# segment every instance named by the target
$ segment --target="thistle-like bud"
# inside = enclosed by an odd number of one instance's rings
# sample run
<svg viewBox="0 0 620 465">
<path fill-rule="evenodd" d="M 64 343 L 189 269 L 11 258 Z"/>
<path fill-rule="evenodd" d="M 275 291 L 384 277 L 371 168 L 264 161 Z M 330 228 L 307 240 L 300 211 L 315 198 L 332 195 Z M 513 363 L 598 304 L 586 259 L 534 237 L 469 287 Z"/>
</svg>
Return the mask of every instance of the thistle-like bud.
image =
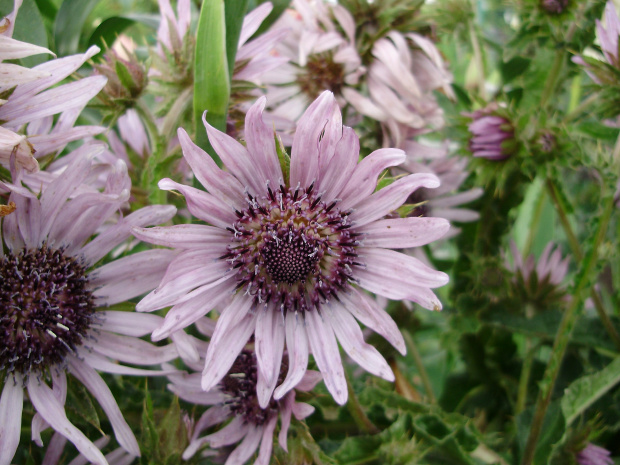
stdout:
<svg viewBox="0 0 620 465">
<path fill-rule="evenodd" d="M 491 104 L 485 108 L 465 115 L 473 119 L 468 125 L 468 129 L 471 134 L 469 145 L 469 149 L 472 153 L 474 157 L 486 158 L 492 160 L 499 161 L 508 158 L 516 149 L 516 141 L 514 135 L 514 127 L 507 117 L 503 115 L 504 112 L 496 105 Z"/>
<path fill-rule="evenodd" d="M 113 49 L 109 49 L 104 56 L 104 62 L 94 66 L 98 73 L 107 77 L 108 81 L 102 92 L 101 97 L 104 101 L 104 105 L 124 111 L 125 109 L 133 107 L 135 102 L 140 96 L 146 87 L 148 82 L 147 71 L 145 65 L 139 61 L 135 54 L 123 46 L 122 49 L 124 53 L 125 57 Z"/>
<path fill-rule="evenodd" d="M 543 11 L 551 15 L 558 15 L 564 12 L 567 8 L 570 0 L 541 0 L 540 5 Z"/>
</svg>

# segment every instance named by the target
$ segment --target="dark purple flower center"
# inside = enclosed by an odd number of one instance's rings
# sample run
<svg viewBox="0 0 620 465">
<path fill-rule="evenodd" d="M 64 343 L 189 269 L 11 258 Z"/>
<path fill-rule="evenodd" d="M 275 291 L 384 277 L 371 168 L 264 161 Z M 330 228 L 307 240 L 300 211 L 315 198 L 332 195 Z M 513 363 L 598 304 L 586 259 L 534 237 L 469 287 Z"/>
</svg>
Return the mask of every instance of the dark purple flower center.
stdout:
<svg viewBox="0 0 620 465">
<path fill-rule="evenodd" d="M 220 258 L 230 262 L 237 270 L 238 288 L 253 296 L 256 304 L 272 303 L 283 311 L 306 311 L 317 307 L 346 286 L 352 278 L 353 266 L 362 266 L 357 260 L 356 248 L 359 244 L 348 220 L 348 212 L 341 212 L 337 207 L 337 201 L 328 205 L 322 201 L 320 195 L 314 193 L 312 186 L 307 189 L 287 189 L 283 186 L 275 192 L 268 188 L 268 195 L 261 199 L 248 195 L 248 208 L 236 214 L 239 218 L 229 230 L 233 233 L 233 241 L 228 247 L 228 253 Z"/>
<path fill-rule="evenodd" d="M 340 95 L 341 90 L 344 83 L 344 69 L 341 63 L 334 62 L 332 53 L 327 52 L 323 53 L 315 54 L 309 56 L 304 71 L 297 76 L 297 82 L 300 87 L 302 92 L 308 96 L 311 100 L 315 100 L 323 91 L 328 90 L 332 91 L 336 95 Z"/>
<path fill-rule="evenodd" d="M 256 393 L 257 379 L 257 362 L 255 353 L 248 350 L 243 350 L 236 359 L 228 373 L 220 383 L 222 391 L 230 397 L 226 402 L 233 414 L 237 416 L 241 416 L 247 422 L 257 426 L 261 426 L 278 413 L 279 402 L 272 398 L 266 409 L 262 409 L 259 405 Z M 282 382 L 288 368 L 286 361 L 282 362 L 278 384 Z"/>
<path fill-rule="evenodd" d="M 94 299 L 89 288 L 84 266 L 75 257 L 67 257 L 61 250 L 49 248 L 45 245 L 40 248 L 21 251 L 18 255 L 6 254 L 0 262 L 0 335 L 2 335 L 2 347 L 0 347 L 0 370 L 9 374 L 15 371 L 26 375 L 32 372 L 40 373 L 52 365 L 62 362 L 67 354 L 74 351 L 80 345 L 91 324 L 94 307 Z"/>
</svg>

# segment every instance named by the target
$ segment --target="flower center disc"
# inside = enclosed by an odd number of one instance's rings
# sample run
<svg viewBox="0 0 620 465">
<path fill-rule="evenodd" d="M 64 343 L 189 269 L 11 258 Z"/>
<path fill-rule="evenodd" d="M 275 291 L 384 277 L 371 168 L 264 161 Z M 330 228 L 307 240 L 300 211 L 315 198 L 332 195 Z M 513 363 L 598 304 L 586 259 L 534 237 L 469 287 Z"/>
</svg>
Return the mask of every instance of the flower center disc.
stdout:
<svg viewBox="0 0 620 465">
<path fill-rule="evenodd" d="M 282 310 L 305 311 L 318 306 L 347 285 L 352 276 L 352 267 L 360 265 L 356 261 L 357 234 L 351 232 L 347 212 L 342 212 L 336 207 L 337 201 L 327 205 L 319 195 L 314 194 L 312 186 L 305 190 L 298 189 L 292 190 L 282 186 L 275 192 L 268 188 L 268 194 L 260 199 L 248 195 L 248 208 L 241 212 L 237 211 L 238 220 L 228 229 L 233 235 L 233 241 L 228 247 L 228 253 L 221 257 L 229 262 L 237 269 L 238 289 L 245 288 L 246 293 L 254 296 L 255 303 L 267 305 L 271 302 Z"/>
<path fill-rule="evenodd" d="M 0 371 L 6 370 L 7 374 L 16 371 L 26 375 L 33 371 L 39 373 L 54 364 L 62 362 L 67 353 L 75 351 L 76 347 L 82 344 L 82 339 L 90 326 L 94 308 L 94 300 L 89 289 L 84 267 L 75 258 L 65 256 L 61 250 L 51 249 L 44 245 L 37 249 L 24 250 L 18 255 L 8 254 L 3 257 L 0 263 L 0 333 L 2 337 L 2 346 L 0 350 Z"/>
</svg>

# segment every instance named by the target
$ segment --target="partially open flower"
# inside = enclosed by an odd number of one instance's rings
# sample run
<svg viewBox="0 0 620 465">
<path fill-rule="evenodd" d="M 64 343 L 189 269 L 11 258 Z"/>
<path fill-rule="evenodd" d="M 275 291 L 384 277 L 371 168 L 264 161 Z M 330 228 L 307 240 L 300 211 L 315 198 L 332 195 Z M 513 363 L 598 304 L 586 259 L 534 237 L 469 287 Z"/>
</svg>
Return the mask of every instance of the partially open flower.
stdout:
<svg viewBox="0 0 620 465">
<path fill-rule="evenodd" d="M 616 462 L 611 458 L 611 453 L 606 449 L 591 443 L 587 443 L 586 447 L 580 451 L 576 454 L 576 458 L 579 465 L 612 465 Z"/>
<path fill-rule="evenodd" d="M 504 116 L 497 105 L 490 105 L 485 108 L 464 115 L 473 119 L 468 126 L 471 136 L 469 144 L 469 149 L 474 157 L 483 158 L 496 161 L 500 161 L 509 157 L 515 150 L 514 128 L 510 121 Z"/>
</svg>

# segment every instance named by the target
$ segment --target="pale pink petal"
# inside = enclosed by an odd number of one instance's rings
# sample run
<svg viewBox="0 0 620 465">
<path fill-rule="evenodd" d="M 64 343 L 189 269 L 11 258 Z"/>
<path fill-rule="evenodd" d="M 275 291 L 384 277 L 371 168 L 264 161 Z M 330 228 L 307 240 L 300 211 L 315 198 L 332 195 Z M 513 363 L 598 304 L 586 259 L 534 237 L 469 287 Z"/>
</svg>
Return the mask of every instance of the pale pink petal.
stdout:
<svg viewBox="0 0 620 465">
<path fill-rule="evenodd" d="M 264 122 L 262 117 L 266 102 L 264 95 L 255 102 L 246 113 L 245 124 L 245 137 L 248 150 L 259 169 L 255 176 L 260 178 L 261 184 L 266 186 L 268 184 L 276 188 L 283 181 L 283 177 L 278 158 L 276 153 L 274 128 L 270 127 Z"/>
<path fill-rule="evenodd" d="M 339 195 L 342 200 L 339 205 L 340 210 L 347 210 L 366 198 L 375 190 L 377 182 L 379 176 L 386 168 L 398 165 L 404 162 L 406 158 L 403 151 L 396 149 L 381 149 L 373 152 L 362 160 L 355 169 L 344 188 Z"/>
<path fill-rule="evenodd" d="M 357 165 L 359 154 L 359 139 L 352 128 L 347 127 L 343 127 L 342 137 L 335 148 L 335 153 L 319 179 L 317 190 L 320 192 L 324 191 L 322 198 L 328 204 L 337 198 L 343 188 L 349 180 Z"/>
<path fill-rule="evenodd" d="M 33 196 L 25 196 L 17 195 L 12 197 L 16 205 L 16 212 L 12 213 L 16 216 L 20 232 L 25 244 L 26 248 L 34 248 L 40 246 L 45 237 L 41 235 L 41 223 L 43 218 L 40 200 Z"/>
<path fill-rule="evenodd" d="M 224 228 L 228 227 L 237 220 L 237 218 L 232 208 L 214 196 L 205 192 L 192 187 L 177 183 L 167 178 L 163 178 L 158 184 L 159 188 L 165 190 L 176 190 L 180 192 L 185 196 L 188 208 L 194 216 L 206 222 L 219 227 Z"/>
<path fill-rule="evenodd" d="M 133 235 L 143 241 L 159 245 L 183 249 L 190 249 L 219 244 L 225 244 L 231 241 L 231 232 L 217 227 L 195 224 L 180 224 L 166 227 L 140 228 L 132 228 Z M 223 251 L 226 248 L 222 247 Z"/>
<path fill-rule="evenodd" d="M 104 411 L 113 428 L 115 436 L 118 442 L 126 451 L 135 456 L 140 456 L 140 449 L 133 433 L 124 418 L 109 388 L 96 371 L 86 364 L 73 357 L 68 357 L 69 367 L 71 372 L 89 391 L 98 402 L 101 407 Z"/>
<path fill-rule="evenodd" d="M 21 431 L 21 421 L 23 405 L 23 382 L 20 374 L 16 374 L 13 376 L 7 376 L 4 381 L 4 385 L 0 399 L 0 465 L 10 465 L 19 444 Z"/>
<path fill-rule="evenodd" d="M 26 99 L 11 99 L 0 108 L 0 119 L 10 122 L 11 127 L 15 127 L 36 119 L 59 113 L 71 107 L 83 106 L 98 93 L 106 84 L 107 78 L 103 76 L 94 76 L 83 78 L 74 82 L 56 87 Z"/>
<path fill-rule="evenodd" d="M 99 305 L 111 305 L 137 297 L 156 287 L 162 278 L 169 263 L 176 254 L 173 250 L 156 249 L 137 253 L 115 260 L 96 270 L 94 278 L 91 282 L 92 285 L 105 284 L 92 293 Z"/>
<path fill-rule="evenodd" d="M 254 464 L 257 465 L 269 465 L 271 457 L 271 453 L 273 448 L 273 435 L 277 421 L 277 416 L 273 416 L 264 427 L 258 457 Z"/>
<path fill-rule="evenodd" d="M 203 113 L 203 120 L 211 145 L 229 171 L 255 196 L 261 194 L 265 191 L 265 186 L 261 184 L 259 180 L 254 174 L 259 170 L 246 148 L 234 139 L 214 128 L 206 122 L 205 116 Z"/>
<path fill-rule="evenodd" d="M 336 100 L 331 92 L 325 91 L 311 104 L 299 120 L 291 151 L 290 180 L 290 187 L 299 184 L 303 187 L 307 187 L 317 180 L 319 175 L 320 158 L 319 147 L 321 134 L 328 123 L 340 118 L 340 112 Z"/>
<path fill-rule="evenodd" d="M 192 440 L 195 440 L 201 432 L 215 425 L 222 423 L 230 416 L 230 412 L 228 407 L 222 406 L 214 406 L 205 411 L 201 416 L 194 426 L 194 431 L 192 436 Z"/>
<path fill-rule="evenodd" d="M 343 405 L 346 403 L 348 396 L 347 386 L 338 346 L 331 326 L 319 315 L 318 311 L 309 311 L 305 313 L 306 327 L 308 338 L 310 348 L 319 369 L 320 370 L 327 388 L 338 404 Z"/>
<path fill-rule="evenodd" d="M 42 465 L 57 465 L 64 450 L 67 440 L 65 437 L 56 432 L 52 435 L 52 438 L 47 446 L 45 456 L 43 460 Z"/>
<path fill-rule="evenodd" d="M 224 465 L 242 465 L 251 457 L 258 447 L 263 433 L 263 427 L 253 427 L 251 426 L 248 431 L 243 440 L 233 451 L 229 456 Z"/>
<path fill-rule="evenodd" d="M 129 109 L 126 113 L 119 118 L 117 123 L 121 136 L 128 144 L 136 154 L 142 157 L 146 157 L 150 152 L 148 137 L 136 109 Z"/>
<path fill-rule="evenodd" d="M 197 346 L 194 342 L 194 338 L 186 333 L 181 329 L 170 334 L 171 341 L 174 343 L 180 358 L 188 363 L 198 364 L 200 361 L 200 355 L 198 352 Z"/>
<path fill-rule="evenodd" d="M 262 23 L 271 12 L 274 6 L 269 2 L 265 2 L 255 8 L 244 17 L 243 23 L 239 39 L 239 46 L 242 46 L 258 29 Z"/>
<path fill-rule="evenodd" d="M 162 370 L 151 370 L 128 367 L 111 361 L 107 358 L 86 350 L 78 350 L 78 355 L 90 366 L 96 370 L 113 374 L 116 374 L 132 376 L 160 376 L 169 374 L 178 371 L 175 367 Z"/>
<path fill-rule="evenodd" d="M 235 288 L 236 284 L 235 280 L 228 280 L 214 286 L 204 286 L 193 296 L 176 305 L 168 312 L 162 325 L 154 331 L 152 336 L 154 340 L 160 340 L 168 337 L 171 333 L 184 328 L 192 324 L 210 312 L 216 306 L 227 298 Z"/>
<path fill-rule="evenodd" d="M 329 307 L 322 313 L 325 318 L 329 318 L 336 337 L 345 352 L 357 363 L 363 368 L 374 375 L 381 377 L 389 381 L 394 381 L 394 374 L 386 361 L 376 349 L 364 341 L 362 332 L 358 324 L 350 313 L 342 306 L 336 302 L 332 302 L 333 310 Z"/>
<path fill-rule="evenodd" d="M 152 205 L 141 209 L 132 213 L 121 220 L 115 226 L 111 227 L 87 244 L 81 249 L 81 253 L 85 260 L 87 265 L 92 265 L 102 258 L 115 247 L 131 236 L 131 228 L 148 226 L 154 224 L 159 224 L 169 220 L 176 214 L 176 207 L 169 205 Z"/>
<path fill-rule="evenodd" d="M 240 182 L 233 176 L 229 173 L 220 169 L 209 155 L 199 147 L 194 144 L 184 129 L 179 128 L 177 132 L 184 156 L 190 166 L 195 177 L 209 192 L 224 201 L 233 208 L 239 209 L 243 209 L 245 205 L 244 198 L 244 189 Z"/>
<path fill-rule="evenodd" d="M 295 395 L 293 391 L 283 398 L 280 402 L 280 420 L 281 424 L 279 433 L 278 438 L 280 446 L 288 453 L 287 440 L 288 430 L 290 426 L 292 414 L 292 410 L 295 399 Z"/>
<path fill-rule="evenodd" d="M 64 405 L 66 401 L 67 391 L 67 380 L 65 371 L 55 370 L 51 373 L 53 384 L 52 392 L 60 404 Z M 31 435 L 32 441 L 36 443 L 40 447 L 44 446 L 41 436 L 41 432 L 48 428 L 49 424 L 44 420 L 40 413 L 36 413 L 32 420 L 31 429 Z"/>
<path fill-rule="evenodd" d="M 350 219 L 359 227 L 379 219 L 395 210 L 403 204 L 412 192 L 421 187 L 431 188 L 439 186 L 439 181 L 437 177 L 431 174 L 425 173 L 412 174 L 399 179 L 367 198 L 363 205 L 362 205 L 350 215 Z"/>
<path fill-rule="evenodd" d="M 446 234 L 450 227 L 449 222 L 442 218 L 431 218 L 425 217 L 421 218 L 411 217 L 412 218 L 378 220 L 356 229 L 356 232 L 364 234 L 363 239 L 364 246 L 369 247 L 394 248 L 405 248 L 423 246 L 440 238 Z"/>
<path fill-rule="evenodd" d="M 304 374 L 301 380 L 295 387 L 295 391 L 303 391 L 305 392 L 310 391 L 322 380 L 322 376 L 320 372 L 313 370 L 307 370 Z"/>
<path fill-rule="evenodd" d="M 46 48 L 20 41 L 4 35 L 0 35 L 0 61 L 18 59 L 38 54 L 54 54 Z M 44 76 L 49 73 L 38 72 Z M 35 70 L 36 73 L 39 70 Z"/>
<path fill-rule="evenodd" d="M 293 406 L 293 413 L 296 419 L 300 420 L 300 421 L 304 419 L 310 415 L 315 411 L 314 407 L 306 403 L 302 402 L 296 402 Z"/>
<path fill-rule="evenodd" d="M 102 317 L 99 329 L 102 331 L 106 331 L 118 333 L 128 336 L 141 337 L 149 334 L 163 322 L 163 318 L 157 315 L 120 311 L 107 310 L 107 311 L 97 313 Z"/>
<path fill-rule="evenodd" d="M 433 288 L 445 285 L 449 279 L 445 273 L 436 270 L 426 265 L 417 258 L 402 253 L 387 249 L 373 248 L 358 248 L 359 255 L 362 256 L 369 272 L 374 274 L 381 275 L 387 278 L 396 281 L 406 281 L 414 285 Z"/>
<path fill-rule="evenodd" d="M 117 360 L 138 365 L 151 365 L 163 363 L 177 358 L 178 354 L 173 344 L 162 346 L 156 346 L 142 340 L 136 338 L 107 333 L 101 333 L 97 335 L 97 344 L 92 348 L 98 353 Z"/>
<path fill-rule="evenodd" d="M 378 121 L 385 121 L 388 117 L 385 112 L 370 99 L 364 96 L 352 88 L 345 86 L 342 90 L 343 97 L 359 112 Z"/>
<path fill-rule="evenodd" d="M 233 444 L 242 439 L 249 431 L 254 428 L 250 423 L 245 422 L 242 416 L 237 416 L 225 427 L 217 432 L 207 436 L 209 442 L 212 447 L 217 448 Z"/>
<path fill-rule="evenodd" d="M 255 348 L 257 360 L 258 373 L 257 394 L 259 404 L 262 409 L 267 408 L 270 401 L 279 376 L 285 337 L 284 322 L 283 314 L 276 312 L 275 313 L 271 307 L 259 308 L 257 311 L 258 315 L 256 320 L 255 339 Z"/>
<path fill-rule="evenodd" d="M 205 366 L 202 376 L 202 389 L 208 390 L 215 386 L 226 374 L 254 331 L 257 316 L 256 312 L 249 312 L 252 305 L 252 298 L 248 296 L 238 296 L 229 307 L 225 309 L 219 319 L 205 358 Z"/>
<path fill-rule="evenodd" d="M 55 397 L 52 391 L 45 383 L 41 382 L 35 377 L 31 376 L 28 380 L 28 391 L 30 400 L 34 407 L 51 426 L 75 445 L 79 452 L 91 462 L 100 465 L 108 465 L 107 461 L 99 449 L 78 429 L 72 424 L 68 420 L 65 413 L 64 407 Z"/>
<path fill-rule="evenodd" d="M 339 297 L 347 310 L 357 318 L 364 325 L 382 336 L 400 352 L 404 355 L 406 351 L 404 340 L 396 324 L 389 314 L 377 304 L 375 300 L 369 296 L 355 288 L 351 288 L 351 293 L 342 293 Z"/>
<path fill-rule="evenodd" d="M 282 384 L 274 391 L 274 398 L 277 400 L 283 397 L 298 384 L 306 372 L 308 361 L 308 344 L 304 320 L 303 316 L 295 312 L 288 312 L 286 316 L 286 344 L 289 363 L 288 362 L 289 369 L 286 377 Z"/>
</svg>

